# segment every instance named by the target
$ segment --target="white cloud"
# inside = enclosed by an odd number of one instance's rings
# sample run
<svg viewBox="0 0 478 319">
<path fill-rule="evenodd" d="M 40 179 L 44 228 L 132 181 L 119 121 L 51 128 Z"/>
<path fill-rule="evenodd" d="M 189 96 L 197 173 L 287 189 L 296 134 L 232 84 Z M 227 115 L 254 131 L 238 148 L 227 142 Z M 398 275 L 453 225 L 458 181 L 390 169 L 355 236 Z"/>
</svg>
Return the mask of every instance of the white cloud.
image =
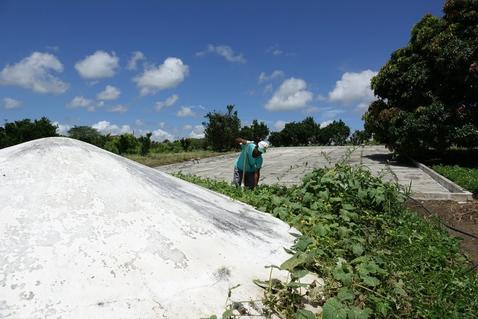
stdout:
<svg viewBox="0 0 478 319">
<path fill-rule="evenodd" d="M 306 82 L 302 79 L 293 78 L 289 78 L 284 81 L 279 88 L 274 93 L 270 100 L 266 103 L 265 108 L 270 111 L 282 111 L 293 110 L 302 108 L 306 106 L 308 102 L 312 100 L 313 96 L 311 92 L 306 90 L 307 86 Z"/>
<path fill-rule="evenodd" d="M 177 115 L 177 116 L 182 117 L 194 117 L 196 115 L 193 111 L 191 107 L 183 106 L 178 110 Z"/>
<path fill-rule="evenodd" d="M 154 65 L 146 69 L 142 74 L 137 76 L 133 79 L 140 90 L 142 96 L 155 93 L 157 91 L 175 87 L 184 81 L 189 72 L 189 67 L 183 63 L 181 59 L 173 57 L 168 57 L 164 62 L 164 63 L 156 67 Z"/>
<path fill-rule="evenodd" d="M 72 126 L 64 124 L 60 124 L 60 123 L 56 121 L 52 123 L 53 125 L 57 126 L 57 131 L 56 129 L 57 134 L 64 135 L 64 136 L 68 135 L 68 131 L 72 128 Z"/>
<path fill-rule="evenodd" d="M 157 129 L 151 132 L 152 136 L 151 138 L 152 140 L 160 142 L 166 140 L 166 139 L 170 140 L 174 140 L 174 136 L 171 134 L 161 129 Z"/>
<path fill-rule="evenodd" d="M 93 111 L 95 110 L 95 106 L 94 101 L 93 101 L 82 96 L 75 96 L 67 105 L 68 108 L 84 108 L 88 110 L 89 111 Z"/>
<path fill-rule="evenodd" d="M 82 78 L 87 79 L 97 79 L 110 77 L 114 76 L 115 72 L 119 65 L 119 59 L 114 53 L 110 54 L 104 51 L 99 50 L 83 59 L 75 64 L 75 68 L 79 73 Z"/>
<path fill-rule="evenodd" d="M 268 76 L 265 72 L 261 72 L 258 79 L 258 83 L 261 84 L 265 82 L 280 78 L 282 78 L 286 75 L 285 74 L 282 70 L 275 70 L 269 75 Z"/>
<path fill-rule="evenodd" d="M 114 100 L 118 98 L 120 96 L 121 92 L 119 89 L 113 86 L 109 85 L 107 85 L 104 90 L 97 94 L 97 99 L 100 100 Z"/>
<path fill-rule="evenodd" d="M 284 125 L 288 122 L 281 120 L 279 120 L 274 123 L 274 130 L 276 131 L 280 131 L 286 126 Z"/>
<path fill-rule="evenodd" d="M 337 81 L 334 89 L 329 94 L 329 100 L 332 102 L 336 102 L 344 104 L 353 104 L 368 103 L 372 101 L 374 97 L 370 82 L 372 77 L 378 73 L 371 70 L 366 70 L 358 73 L 348 72 L 343 74 L 341 79 Z"/>
<path fill-rule="evenodd" d="M 324 128 L 333 123 L 333 121 L 331 120 L 327 120 L 320 123 L 320 128 Z"/>
<path fill-rule="evenodd" d="M 203 138 L 205 137 L 204 130 L 205 129 L 203 125 L 196 125 L 191 132 L 190 131 L 189 137 L 194 138 Z"/>
<path fill-rule="evenodd" d="M 172 106 L 179 98 L 179 96 L 175 94 L 173 94 L 165 100 L 163 101 L 157 101 L 155 104 L 154 109 L 158 112 L 162 110 L 164 108 Z"/>
<path fill-rule="evenodd" d="M 136 52 L 133 52 L 127 66 L 128 71 L 129 70 L 136 70 L 138 62 L 145 59 L 145 57 L 143 53 L 139 51 L 134 51 Z"/>
<path fill-rule="evenodd" d="M 20 107 L 22 104 L 22 102 L 18 100 L 16 100 L 12 98 L 7 97 L 2 100 L 3 102 L 3 107 L 6 109 L 12 109 Z"/>
<path fill-rule="evenodd" d="M 209 44 L 206 50 L 205 51 L 197 52 L 196 55 L 199 56 L 203 56 L 209 53 L 214 53 L 223 57 L 228 61 L 231 62 L 246 63 L 246 59 L 244 58 L 242 54 L 238 54 L 234 52 L 234 51 L 230 46 L 224 45 L 220 45 L 214 46 L 216 45 Z"/>
<path fill-rule="evenodd" d="M 136 119 L 135 121 L 135 125 L 138 126 L 143 126 L 145 124 L 144 121 L 140 119 Z"/>
<path fill-rule="evenodd" d="M 125 125 L 119 126 L 115 124 L 111 124 L 110 122 L 104 120 L 96 123 L 92 125 L 92 129 L 93 128 L 97 129 L 100 133 L 105 134 L 111 134 L 116 135 L 126 133 L 132 133 L 132 129 L 129 125 Z"/>
<path fill-rule="evenodd" d="M 187 124 L 183 126 L 183 130 L 192 130 L 193 126 L 189 124 Z"/>
<path fill-rule="evenodd" d="M 266 52 L 267 54 L 271 54 L 275 56 L 282 56 L 280 55 L 289 56 L 295 56 L 295 53 L 291 52 L 284 52 L 284 50 L 280 49 L 278 45 L 274 45 L 267 48 Z"/>
<path fill-rule="evenodd" d="M 108 112 L 123 113 L 127 111 L 128 109 L 128 107 L 124 105 L 115 105 L 108 109 Z"/>
<path fill-rule="evenodd" d="M 12 85 L 30 89 L 39 93 L 48 93 L 59 94 L 63 93 L 68 89 L 69 85 L 53 75 L 55 72 L 59 73 L 63 72 L 63 66 L 56 56 L 49 53 L 34 52 L 30 56 L 23 59 L 18 63 L 11 65 L 6 65 L 0 73 L 0 85 Z"/>
</svg>

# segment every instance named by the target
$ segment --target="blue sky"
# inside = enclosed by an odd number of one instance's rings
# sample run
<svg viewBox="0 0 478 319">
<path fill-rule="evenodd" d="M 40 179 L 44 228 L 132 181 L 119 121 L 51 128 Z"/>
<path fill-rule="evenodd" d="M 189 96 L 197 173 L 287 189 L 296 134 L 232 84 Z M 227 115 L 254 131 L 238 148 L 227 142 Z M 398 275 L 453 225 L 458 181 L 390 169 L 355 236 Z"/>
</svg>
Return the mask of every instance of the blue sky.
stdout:
<svg viewBox="0 0 478 319">
<path fill-rule="evenodd" d="M 153 130 L 155 139 L 201 136 L 204 115 L 211 110 L 224 111 L 227 104 L 235 104 L 244 125 L 255 119 L 265 121 L 271 129 L 280 129 L 286 122 L 302 120 L 306 116 L 312 116 L 320 123 L 342 118 L 353 129 L 362 128 L 361 116 L 373 97 L 368 81 L 388 59 L 393 51 L 407 43 L 412 26 L 426 13 L 441 16 L 442 1 L 402 0 L 398 1 L 194 1 L 0 1 L 0 118 L 8 121 L 45 116 L 58 123 L 63 132 L 74 125 L 90 125 L 106 133 L 133 132 L 137 134 Z"/>
</svg>

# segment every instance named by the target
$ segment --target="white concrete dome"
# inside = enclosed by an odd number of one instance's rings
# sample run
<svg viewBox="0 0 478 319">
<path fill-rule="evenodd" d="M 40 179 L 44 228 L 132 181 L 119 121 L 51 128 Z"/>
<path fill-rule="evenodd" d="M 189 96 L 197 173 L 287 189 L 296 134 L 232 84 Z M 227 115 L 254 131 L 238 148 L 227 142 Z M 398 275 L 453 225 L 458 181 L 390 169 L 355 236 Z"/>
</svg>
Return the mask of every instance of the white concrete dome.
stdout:
<svg viewBox="0 0 478 319">
<path fill-rule="evenodd" d="M 294 238 L 288 225 L 275 218 L 236 201 L 79 141 L 66 138 L 45 138 L 0 150 L 0 318 L 197 318 L 222 312 L 229 287 L 241 284 L 233 293 L 239 300 L 260 299 L 262 291 L 251 282 L 255 278 L 267 279 L 270 271 L 263 266 L 273 264 L 278 265 L 289 257 L 282 248 L 292 246 Z"/>
</svg>

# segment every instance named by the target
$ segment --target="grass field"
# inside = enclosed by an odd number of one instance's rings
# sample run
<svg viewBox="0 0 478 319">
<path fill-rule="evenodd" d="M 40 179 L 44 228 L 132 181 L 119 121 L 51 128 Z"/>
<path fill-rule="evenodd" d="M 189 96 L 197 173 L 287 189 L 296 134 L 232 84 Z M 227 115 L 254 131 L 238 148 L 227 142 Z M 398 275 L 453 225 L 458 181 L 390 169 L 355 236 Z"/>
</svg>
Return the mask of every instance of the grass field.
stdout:
<svg viewBox="0 0 478 319">
<path fill-rule="evenodd" d="M 154 167 L 186 161 L 198 158 L 205 158 L 224 154 L 226 153 L 221 153 L 203 150 L 199 151 L 184 152 L 174 153 L 158 153 L 150 154 L 146 156 L 136 155 L 124 155 L 129 159 L 133 160 L 142 164 L 150 167 Z"/>
<path fill-rule="evenodd" d="M 456 183 L 467 190 L 473 193 L 475 196 L 478 195 L 478 168 L 471 168 L 463 167 L 456 165 L 434 165 L 432 168 L 437 172 L 442 175 Z"/>
</svg>

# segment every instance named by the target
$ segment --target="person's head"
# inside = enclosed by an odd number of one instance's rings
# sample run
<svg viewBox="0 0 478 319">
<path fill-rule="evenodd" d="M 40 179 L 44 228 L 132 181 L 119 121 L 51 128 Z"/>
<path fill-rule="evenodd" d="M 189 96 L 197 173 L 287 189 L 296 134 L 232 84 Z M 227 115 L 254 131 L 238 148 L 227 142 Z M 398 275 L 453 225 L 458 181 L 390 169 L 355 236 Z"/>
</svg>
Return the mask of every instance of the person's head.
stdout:
<svg viewBox="0 0 478 319">
<path fill-rule="evenodd" d="M 259 141 L 261 142 L 256 142 L 255 145 L 256 145 L 253 151 L 253 157 L 258 157 L 265 153 L 267 148 L 268 148 L 269 144 L 265 141 Z"/>
</svg>

